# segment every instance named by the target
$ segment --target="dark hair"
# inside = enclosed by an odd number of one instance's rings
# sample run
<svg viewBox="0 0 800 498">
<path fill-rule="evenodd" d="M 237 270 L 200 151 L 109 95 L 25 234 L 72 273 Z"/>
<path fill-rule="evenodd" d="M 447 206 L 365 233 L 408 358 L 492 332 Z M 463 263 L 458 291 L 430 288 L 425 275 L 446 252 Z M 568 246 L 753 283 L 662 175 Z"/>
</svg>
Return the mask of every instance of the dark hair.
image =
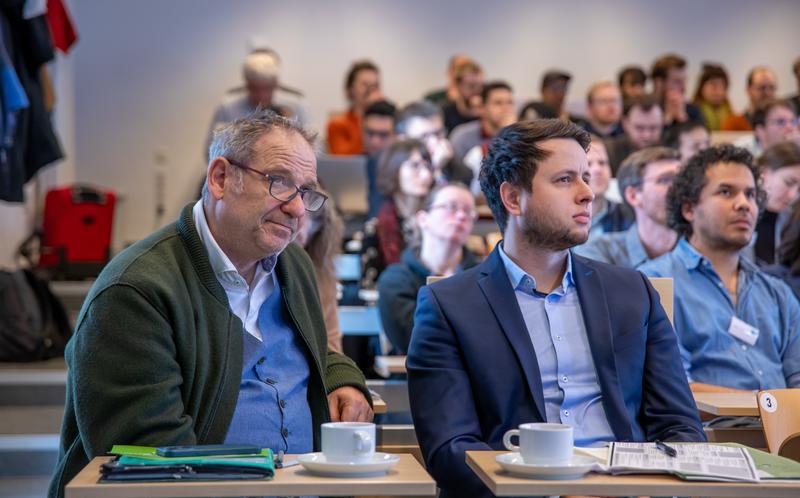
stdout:
<svg viewBox="0 0 800 498">
<path fill-rule="evenodd" d="M 495 138 L 489 148 L 480 168 L 479 179 L 480 185 L 501 232 L 505 232 L 508 216 L 500 196 L 500 185 L 506 182 L 530 192 L 533 180 L 538 164 L 549 156 L 550 152 L 540 147 L 540 143 L 547 140 L 562 138 L 575 140 L 584 150 L 588 150 L 591 138 L 587 132 L 571 122 L 553 119 L 515 123 L 503 128 Z"/>
<path fill-rule="evenodd" d="M 435 117 L 443 118 L 441 108 L 432 102 L 425 100 L 414 102 L 407 105 L 398 112 L 396 123 L 396 132 L 402 135 L 406 135 L 408 122 L 412 119 L 417 118 L 429 119 Z"/>
<path fill-rule="evenodd" d="M 698 79 L 698 83 L 696 89 L 693 99 L 694 104 L 698 104 L 702 102 L 702 87 L 709 81 L 715 79 L 721 79 L 725 82 L 726 89 L 729 85 L 729 78 L 726 71 L 722 65 L 710 63 L 704 63 Z M 729 106 L 727 95 L 724 104 Z"/>
<path fill-rule="evenodd" d="M 682 123 L 675 124 L 667 128 L 662 137 L 662 144 L 667 147 L 678 149 L 680 148 L 680 140 L 682 135 L 690 132 L 696 129 L 701 128 L 709 132 L 708 127 L 703 122 L 690 120 Z"/>
<path fill-rule="evenodd" d="M 707 185 L 706 171 L 718 163 L 736 163 L 746 166 L 750 171 L 755 181 L 756 189 L 756 198 L 760 213 L 765 201 L 765 195 L 760 182 L 761 170 L 753 161 L 753 156 L 746 149 L 729 144 L 721 144 L 700 151 L 691 157 L 686 165 L 678 174 L 668 192 L 667 197 L 668 223 L 678 234 L 687 238 L 692 235 L 693 230 L 690 222 L 684 218 L 682 211 L 685 204 L 696 205 L 699 201 L 702 190 Z"/>
<path fill-rule="evenodd" d="M 786 167 L 800 165 L 800 144 L 793 141 L 784 141 L 773 145 L 766 149 L 758 159 L 757 164 L 764 169 L 777 170 Z"/>
<path fill-rule="evenodd" d="M 622 197 L 627 205 L 627 200 L 624 195 L 625 190 L 629 187 L 639 188 L 643 184 L 644 172 L 647 166 L 655 162 L 666 160 L 680 161 L 679 152 L 672 148 L 657 146 L 642 149 L 631 154 L 623 161 L 617 174 L 618 186 Z"/>
<path fill-rule="evenodd" d="M 661 104 L 655 96 L 651 94 L 641 94 L 643 95 L 638 95 L 624 99 L 623 112 L 623 116 L 628 116 L 631 110 L 636 107 L 640 108 L 645 112 L 649 112 L 653 107 L 657 107 L 661 108 Z"/>
<path fill-rule="evenodd" d="M 800 72 L 800 57 L 798 57 L 794 62 L 793 67 L 793 71 L 795 75 L 799 74 Z"/>
<path fill-rule="evenodd" d="M 396 123 L 396 116 L 397 110 L 395 105 L 391 102 L 387 100 L 378 100 L 368 105 L 364 111 L 364 118 L 374 115 L 375 116 L 388 117 L 392 119 L 393 123 Z"/>
<path fill-rule="evenodd" d="M 423 159 L 429 163 L 431 159 L 426 147 L 421 141 L 412 139 L 406 139 L 397 141 L 390 145 L 384 152 L 379 161 L 377 173 L 377 186 L 380 192 L 385 196 L 390 197 L 397 193 L 400 189 L 399 180 L 399 171 L 403 163 L 405 163 L 415 151 L 420 153 Z"/>
<path fill-rule="evenodd" d="M 369 70 L 378 73 L 380 72 L 376 64 L 369 60 L 365 59 L 361 60 L 358 60 L 352 63 L 346 75 L 345 82 L 345 90 L 350 89 L 354 83 L 359 72 Z"/>
<path fill-rule="evenodd" d="M 501 89 L 506 90 L 513 93 L 513 89 L 507 82 L 499 80 L 495 80 L 484 84 L 483 88 L 481 92 L 481 99 L 484 104 L 487 100 L 489 96 L 493 91 Z"/>
<path fill-rule="evenodd" d="M 800 275 L 800 203 L 796 203 L 786 224 L 781 234 L 781 240 L 778 249 L 778 263 L 789 268 L 791 275 Z"/>
<path fill-rule="evenodd" d="M 765 126 L 767 117 L 772 110 L 779 107 L 783 107 L 790 110 L 796 114 L 796 110 L 790 101 L 783 99 L 766 99 L 759 104 L 754 111 L 752 117 L 752 124 L 754 129 L 758 126 Z"/>
<path fill-rule="evenodd" d="M 651 69 L 651 79 L 666 79 L 668 75 L 669 70 L 674 69 L 682 69 L 686 67 L 686 60 L 678 54 L 666 54 L 655 60 Z"/>
<path fill-rule="evenodd" d="M 305 222 L 310 223 L 315 223 L 319 226 L 309 237 L 304 247 L 310 258 L 316 270 L 317 278 L 321 288 L 327 285 L 336 285 L 335 256 L 340 253 L 344 231 L 344 222 L 337 212 L 335 203 L 330 198 L 323 205 L 322 209 L 306 214 L 310 219 Z"/>
<path fill-rule="evenodd" d="M 630 65 L 622 68 L 618 74 L 618 84 L 621 88 L 626 80 L 633 80 L 633 83 L 643 85 L 647 82 L 647 75 L 641 67 L 636 65 Z"/>
</svg>

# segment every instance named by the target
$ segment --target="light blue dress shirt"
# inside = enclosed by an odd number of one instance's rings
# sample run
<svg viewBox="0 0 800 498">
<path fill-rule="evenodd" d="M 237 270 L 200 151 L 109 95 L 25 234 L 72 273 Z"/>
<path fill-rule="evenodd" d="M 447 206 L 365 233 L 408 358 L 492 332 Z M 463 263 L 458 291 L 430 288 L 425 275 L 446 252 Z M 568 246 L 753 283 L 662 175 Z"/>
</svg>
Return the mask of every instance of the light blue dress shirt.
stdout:
<svg viewBox="0 0 800 498">
<path fill-rule="evenodd" d="M 700 382 L 741 389 L 771 389 L 800 386 L 800 305 L 789 287 L 778 279 L 762 272 L 748 259 L 740 257 L 736 306 L 710 261 L 685 240 L 681 239 L 674 250 L 641 266 L 640 270 L 649 276 L 672 277 L 674 281 L 674 326 L 678 336 L 682 360 L 690 382 Z M 759 330 L 758 338 L 752 346 L 730 334 L 729 329 L 734 316 Z"/>
<path fill-rule="evenodd" d="M 614 265 L 630 268 L 635 268 L 649 260 L 648 255 L 638 235 L 637 225 L 634 223 L 630 228 L 622 232 L 604 233 L 573 249 L 575 253 L 588 258 Z"/>
<path fill-rule="evenodd" d="M 573 425 L 575 446 L 591 446 L 615 439 L 602 404 L 602 395 L 586 331 L 576 286 L 572 276 L 572 256 L 567 257 L 567 268 L 559 288 L 549 294 L 537 292 L 534 278 L 527 274 L 507 256 L 501 245 L 499 252 L 512 286 L 535 351 L 542 382 L 547 422 Z"/>
</svg>

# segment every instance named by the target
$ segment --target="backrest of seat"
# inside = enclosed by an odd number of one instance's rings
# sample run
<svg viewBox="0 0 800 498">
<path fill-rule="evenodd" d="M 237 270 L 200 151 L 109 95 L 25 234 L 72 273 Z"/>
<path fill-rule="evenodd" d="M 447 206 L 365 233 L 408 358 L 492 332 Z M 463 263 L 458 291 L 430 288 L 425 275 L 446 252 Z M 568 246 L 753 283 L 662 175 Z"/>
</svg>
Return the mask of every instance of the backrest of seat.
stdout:
<svg viewBox="0 0 800 498">
<path fill-rule="evenodd" d="M 649 277 L 650 282 L 659 295 L 661 303 L 666 313 L 670 323 L 674 324 L 673 318 L 674 302 L 674 285 L 672 277 Z"/>
<path fill-rule="evenodd" d="M 758 396 L 758 406 L 766 441 L 770 452 L 774 454 L 793 453 L 795 458 L 800 457 L 800 441 L 786 442 L 791 439 L 798 439 L 800 431 L 800 418 L 798 414 L 800 410 L 800 389 L 774 389 L 759 391 Z"/>
</svg>

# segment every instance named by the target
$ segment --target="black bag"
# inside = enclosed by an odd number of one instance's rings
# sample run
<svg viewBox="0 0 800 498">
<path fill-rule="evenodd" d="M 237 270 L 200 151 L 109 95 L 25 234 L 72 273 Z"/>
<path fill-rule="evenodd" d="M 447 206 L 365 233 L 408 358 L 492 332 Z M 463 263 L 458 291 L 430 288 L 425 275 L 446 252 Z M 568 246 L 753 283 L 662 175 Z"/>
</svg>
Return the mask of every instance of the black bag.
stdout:
<svg viewBox="0 0 800 498">
<path fill-rule="evenodd" d="M 63 355 L 64 349 L 71 335 L 72 330 L 63 306 L 50 290 L 47 282 L 41 279 L 32 271 L 26 269 L 12 272 L 0 271 L 0 361 L 19 362 L 39 361 Z"/>
</svg>

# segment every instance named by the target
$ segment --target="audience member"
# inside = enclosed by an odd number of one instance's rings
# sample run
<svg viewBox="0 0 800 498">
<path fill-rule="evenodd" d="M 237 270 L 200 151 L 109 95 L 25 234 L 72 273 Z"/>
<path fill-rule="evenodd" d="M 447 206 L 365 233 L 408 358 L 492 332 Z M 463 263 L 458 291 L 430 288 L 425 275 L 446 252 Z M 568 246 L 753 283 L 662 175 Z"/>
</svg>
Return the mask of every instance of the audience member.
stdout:
<svg viewBox="0 0 800 498">
<path fill-rule="evenodd" d="M 729 84 L 728 75 L 723 66 L 717 64 L 705 63 L 702 68 L 693 100 L 702 113 L 705 123 L 710 130 L 720 130 L 723 122 L 729 117 L 733 115 L 733 111 L 727 95 Z"/>
<path fill-rule="evenodd" d="M 624 102 L 622 124 L 625 134 L 607 139 L 605 143 L 612 172 L 615 176 L 623 160 L 632 153 L 643 148 L 658 145 L 663 127 L 663 115 L 660 105 L 654 96 L 645 94 L 629 98 Z"/>
<path fill-rule="evenodd" d="M 107 265 L 91 288 L 66 351 L 68 370 L 66 409 L 62 426 L 60 455 L 49 496 L 63 496 L 64 485 L 95 457 L 107 454 L 114 444 L 154 446 L 242 443 L 293 453 L 319 451 L 320 424 L 332 420 L 368 421 L 373 417 L 362 372 L 347 358 L 328 349 L 312 264 L 302 249 L 290 244 L 306 211 L 320 210 L 326 198 L 316 190 L 316 166 L 311 135 L 293 121 L 268 113 L 234 121 L 215 132 L 202 200 L 184 207 L 178 220 L 124 250 Z"/>
<path fill-rule="evenodd" d="M 469 185 L 473 178 L 473 172 L 467 167 L 455 156 L 451 142 L 446 138 L 441 109 L 427 101 L 419 101 L 407 105 L 399 112 L 396 127 L 397 134 L 399 139 L 416 139 L 424 143 L 430 155 L 436 181 L 440 183 L 453 181 Z"/>
<path fill-rule="evenodd" d="M 776 260 L 776 251 L 779 244 L 781 231 L 790 213 L 790 209 L 800 196 L 800 144 L 790 141 L 784 141 L 770 147 L 758 158 L 758 163 L 762 170 L 763 187 L 766 194 L 766 200 L 765 207 L 756 226 L 756 241 L 754 247 L 756 262 L 761 265 L 773 264 Z"/>
<path fill-rule="evenodd" d="M 787 99 L 792 103 L 796 111 L 800 114 L 800 56 L 795 61 L 793 65 L 793 73 L 795 77 L 797 83 L 797 87 L 798 91 L 794 96 L 792 96 Z"/>
<path fill-rule="evenodd" d="M 384 330 L 397 354 L 407 354 L 413 326 L 413 318 L 419 289 L 425 285 L 428 276 L 448 276 L 476 265 L 480 260 L 465 247 L 476 217 L 475 202 L 470 191 L 460 183 L 439 185 L 432 190 L 421 209 L 416 215 L 416 221 L 420 236 L 420 244 L 404 249 L 400 262 L 389 266 L 379 277 L 377 286 L 379 293 L 378 306 Z"/>
<path fill-rule="evenodd" d="M 447 100 L 442 106 L 444 125 L 448 135 L 456 126 L 479 118 L 480 104 L 480 95 L 483 87 L 484 79 L 483 69 L 476 63 L 472 61 L 467 61 L 457 66 L 455 72 L 457 95 Z"/>
<path fill-rule="evenodd" d="M 425 95 L 424 99 L 438 105 L 443 105 L 449 100 L 456 100 L 459 94 L 456 79 L 457 69 L 464 64 L 472 61 L 469 56 L 462 54 L 456 54 L 449 58 L 446 72 L 447 80 L 447 87 L 434 90 Z"/>
<path fill-rule="evenodd" d="M 783 279 L 792 289 L 796 297 L 800 300 L 800 203 L 795 205 L 782 233 L 781 242 L 779 247 L 777 264 L 764 268 L 765 272 Z"/>
<path fill-rule="evenodd" d="M 800 141 L 800 130 L 796 111 L 788 100 L 768 99 L 760 103 L 753 114 L 752 121 L 754 130 L 752 135 L 743 137 L 734 143 L 749 150 L 754 157 L 760 156 L 763 151 L 776 144 L 785 141 Z"/>
<path fill-rule="evenodd" d="M 628 99 L 642 95 L 646 93 L 647 74 L 641 67 L 634 65 L 630 65 L 622 68 L 618 74 L 618 83 L 624 103 Z"/>
<path fill-rule="evenodd" d="M 747 80 L 747 92 L 749 100 L 749 104 L 742 115 L 732 115 L 723 121 L 721 126 L 721 130 L 726 131 L 749 131 L 754 129 L 753 117 L 756 110 L 764 101 L 775 99 L 777 87 L 777 78 L 774 72 L 770 68 L 762 66 L 757 66 L 748 73 Z"/>
<path fill-rule="evenodd" d="M 588 165 L 590 176 L 590 187 L 594 195 L 594 199 L 592 203 L 592 221 L 589 236 L 589 240 L 608 232 L 617 232 L 625 230 L 633 223 L 633 214 L 627 206 L 607 199 L 605 195 L 609 188 L 611 179 L 611 171 L 605 146 L 602 140 L 598 136 L 593 136 L 587 154 Z"/>
<path fill-rule="evenodd" d="M 365 227 L 365 237 L 362 244 L 362 287 L 371 288 L 382 271 L 389 265 L 399 262 L 402 251 L 416 240 L 416 229 L 414 217 L 434 183 L 434 174 L 430 156 L 424 144 L 417 140 L 406 139 L 397 141 L 390 145 L 381 157 L 378 169 L 378 187 L 385 200 L 376 217 L 368 221 Z"/>
<path fill-rule="evenodd" d="M 242 67 L 244 86 L 228 92 L 214 113 L 204 145 L 204 157 L 208 160 L 208 153 L 215 129 L 225 124 L 252 114 L 258 109 L 272 111 L 282 116 L 296 119 L 303 127 L 309 122 L 308 113 L 305 107 L 298 98 L 301 94 L 297 91 L 284 86 L 280 85 L 280 59 L 277 53 L 270 49 L 258 49 L 253 51 L 246 57 Z"/>
<path fill-rule="evenodd" d="M 479 120 L 465 123 L 456 127 L 449 136 L 454 152 L 454 157 L 463 161 L 465 155 L 474 147 L 487 145 L 490 139 L 494 137 L 501 128 L 515 121 L 513 90 L 509 84 L 503 81 L 493 81 L 484 85 L 481 95 L 482 106 Z"/>
<path fill-rule="evenodd" d="M 368 182 L 368 219 L 376 216 L 384 200 L 377 187 L 377 165 L 380 156 L 393 141 L 395 137 L 396 115 L 396 106 L 387 100 L 379 100 L 369 105 L 364 111 L 363 126 L 363 135 L 364 151 L 367 158 L 366 171 Z"/>
<path fill-rule="evenodd" d="M 648 275 L 674 278 L 674 321 L 686 373 L 694 391 L 722 391 L 770 389 L 800 386 L 800 305 L 787 285 L 761 271 L 740 253 L 751 241 L 763 197 L 758 180 L 760 172 L 748 151 L 727 144 L 709 148 L 694 155 L 677 177 L 668 195 L 669 223 L 682 237 L 673 251 L 642 266 L 641 270 Z"/>
<path fill-rule="evenodd" d="M 602 138 L 614 137 L 624 133 L 621 123 L 622 107 L 622 97 L 619 88 L 612 82 L 607 80 L 594 83 L 589 89 L 587 95 L 587 111 L 586 118 L 578 121 L 579 125 L 592 134 Z"/>
<path fill-rule="evenodd" d="M 505 238 L 481 265 L 420 289 L 407 363 L 410 406 L 417 436 L 427 467 L 445 498 L 454 496 L 493 497 L 465 461 L 465 450 L 503 450 L 502 435 L 524 422 L 549 422 L 571 424 L 576 446 L 602 445 L 605 441 L 706 440 L 682 368 L 675 336 L 655 291 L 641 273 L 600 263 L 571 254 L 570 248 L 587 240 L 590 223 L 591 192 L 586 154 L 590 135 L 572 123 L 555 119 L 518 123 L 504 128 L 493 142 L 480 172 L 482 189 Z"/>
<path fill-rule="evenodd" d="M 610 233 L 591 239 L 585 244 L 575 248 L 575 252 L 583 256 L 607 263 L 634 269 L 649 260 L 669 252 L 675 245 L 678 238 L 677 233 L 668 226 L 666 203 L 667 192 L 681 166 L 677 151 L 666 147 L 653 147 L 637 151 L 626 159 L 618 174 L 618 185 L 625 201 L 635 212 L 635 223 L 624 232 Z"/>
<path fill-rule="evenodd" d="M 315 271 L 317 284 L 327 335 L 328 348 L 334 351 L 342 353 L 342 333 L 339 327 L 337 278 L 335 264 L 335 258 L 341 251 L 344 232 L 344 224 L 341 218 L 337 213 L 335 205 L 330 198 L 324 203 L 322 208 L 302 218 L 294 242 L 304 248 L 311 260 Z M 327 191 L 319 190 L 323 195 L 327 195 Z"/>
<path fill-rule="evenodd" d="M 494 81 L 485 85 L 481 96 L 483 103 L 480 120 L 467 123 L 460 125 L 454 129 L 450 136 L 456 158 L 460 159 L 463 164 L 471 169 L 473 174 L 473 179 L 469 187 L 474 194 L 480 194 L 480 188 L 477 178 L 481 163 L 490 142 L 502 128 L 512 123 L 516 120 L 513 92 L 510 85 L 502 81 Z"/>
<path fill-rule="evenodd" d="M 519 113 L 519 120 L 524 121 L 528 121 L 536 119 L 547 119 L 551 118 L 570 119 L 564 107 L 565 99 L 571 77 L 569 73 L 559 70 L 549 70 L 543 76 L 540 89 L 541 93 L 541 101 L 533 101 L 526 104 Z"/>
<path fill-rule="evenodd" d="M 362 130 L 362 121 L 364 111 L 369 104 L 384 97 L 381 94 L 379 69 L 372 61 L 366 60 L 355 61 L 350 67 L 345 78 L 345 93 L 350 106 L 346 112 L 330 119 L 327 126 L 328 152 L 335 155 L 355 155 L 364 153 Z"/>
<path fill-rule="evenodd" d="M 651 78 L 653 85 L 653 93 L 662 105 L 664 123 L 667 128 L 671 126 L 689 121 L 703 121 L 703 116 L 699 108 L 695 105 L 686 101 L 687 76 L 686 71 L 686 59 L 676 54 L 666 54 L 655 60 L 651 69 Z"/>
<path fill-rule="evenodd" d="M 710 134 L 706 125 L 701 122 L 694 121 L 690 121 L 672 127 L 664 133 L 663 141 L 663 145 L 677 150 L 680 154 L 680 160 L 684 164 L 696 153 L 710 146 Z"/>
</svg>

